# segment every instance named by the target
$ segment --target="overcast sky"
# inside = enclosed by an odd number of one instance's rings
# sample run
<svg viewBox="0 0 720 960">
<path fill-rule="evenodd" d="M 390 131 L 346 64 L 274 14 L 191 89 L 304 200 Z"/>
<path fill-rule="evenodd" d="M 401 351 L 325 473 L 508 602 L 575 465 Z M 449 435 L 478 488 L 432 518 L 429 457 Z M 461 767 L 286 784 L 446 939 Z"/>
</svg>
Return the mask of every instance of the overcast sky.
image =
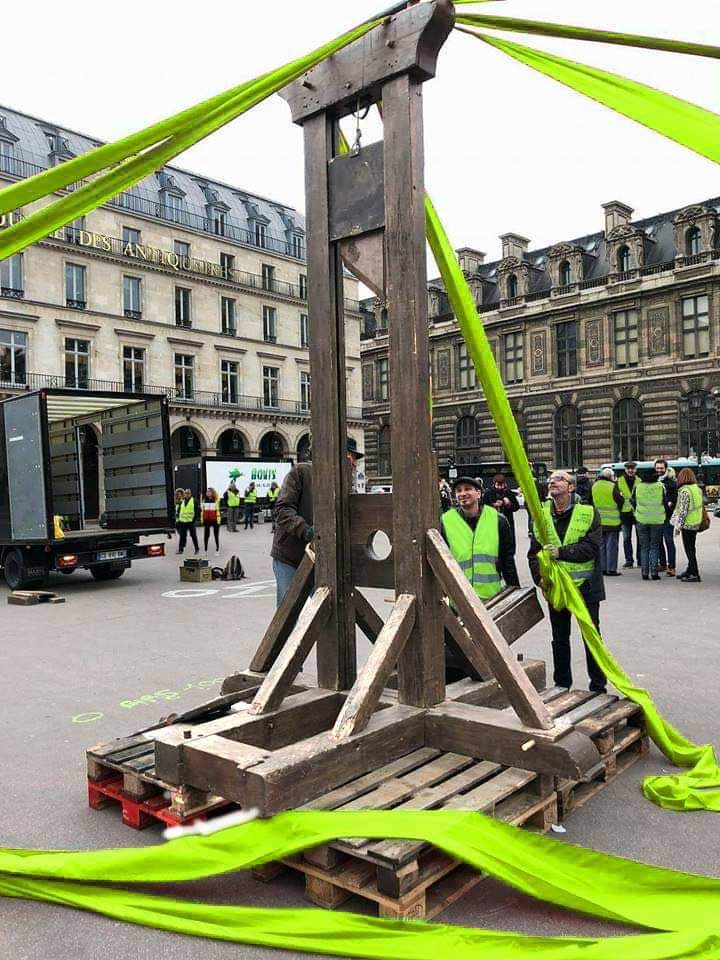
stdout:
<svg viewBox="0 0 720 960">
<path fill-rule="evenodd" d="M 499 256 L 498 234 L 511 231 L 526 235 L 536 247 L 603 228 L 601 203 L 617 198 L 635 208 L 636 219 L 720 194 L 720 177 L 713 163 L 574 93 L 474 39 L 454 33 L 441 53 L 437 78 L 426 84 L 426 183 L 455 246 L 476 246 L 494 259 Z M 305 0 L 224 3 L 180 0 L 165 4 L 134 0 L 111 6 L 92 0 L 68 0 L 56 5 L 10 4 L 3 10 L 0 103 L 104 140 L 113 140 L 304 53 L 385 7 L 390 0 Z M 181 156 L 177 164 L 303 209 L 302 131 L 290 122 L 287 105 L 276 96 Z M 715 0 L 604 0 L 603 4 L 570 0 L 499 0 L 465 9 L 720 44 L 720 10 Z M 719 61 L 608 46 L 505 34 L 508 38 L 626 75 L 720 112 Z"/>
</svg>

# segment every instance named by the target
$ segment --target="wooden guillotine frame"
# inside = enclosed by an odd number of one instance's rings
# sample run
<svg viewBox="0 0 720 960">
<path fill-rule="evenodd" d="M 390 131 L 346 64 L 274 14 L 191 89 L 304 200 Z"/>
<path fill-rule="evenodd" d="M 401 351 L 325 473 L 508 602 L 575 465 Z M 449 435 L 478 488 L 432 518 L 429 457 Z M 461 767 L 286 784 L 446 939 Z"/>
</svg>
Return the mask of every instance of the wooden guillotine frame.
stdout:
<svg viewBox="0 0 720 960">
<path fill-rule="evenodd" d="M 155 732 L 155 770 L 165 782 L 211 792 L 266 813 L 294 807 L 425 746 L 549 774 L 579 779 L 598 762 L 597 748 L 569 720 L 554 720 L 527 669 L 513 655 L 509 644 L 541 617 L 533 591 L 507 591 L 486 606 L 481 603 L 438 532 L 437 475 L 430 442 L 422 94 L 423 83 L 434 76 L 437 56 L 454 23 L 454 6 L 447 0 L 405 7 L 283 91 L 295 122 L 303 126 L 306 176 L 308 285 L 311 341 L 314 519 L 314 555 L 308 552 L 246 671 L 226 679 L 220 700 L 235 708 L 201 724 L 179 723 Z M 388 310 L 393 494 L 368 496 L 351 493 L 346 447 L 344 264 L 375 291 Z M 383 140 L 341 154 L 338 123 L 344 117 L 378 103 L 382 106 Z M 450 640 L 472 679 L 445 690 L 445 638 Z M 384 623 L 361 591 L 366 587 L 395 588 L 394 610 Z M 297 681 L 303 664 L 314 647 L 317 659 L 317 686 L 309 688 Z M 377 560 L 370 545 L 377 530 L 385 530 L 393 546 L 389 559 Z M 356 623 L 374 643 L 369 658 L 357 671 Z M 487 705 L 500 691 L 509 706 L 501 710 Z M 396 669 L 396 687 L 387 687 Z"/>
</svg>

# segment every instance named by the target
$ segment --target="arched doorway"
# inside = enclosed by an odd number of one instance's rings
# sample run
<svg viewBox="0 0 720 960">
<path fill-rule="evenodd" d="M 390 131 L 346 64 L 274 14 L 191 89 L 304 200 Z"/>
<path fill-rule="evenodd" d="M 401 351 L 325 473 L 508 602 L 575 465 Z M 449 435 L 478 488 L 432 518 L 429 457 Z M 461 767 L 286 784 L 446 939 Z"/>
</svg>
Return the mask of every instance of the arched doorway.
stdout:
<svg viewBox="0 0 720 960">
<path fill-rule="evenodd" d="M 297 446 L 297 458 L 298 462 L 309 462 L 311 459 L 311 435 L 306 433 L 300 437 Z"/>
<path fill-rule="evenodd" d="M 174 460 L 180 460 L 202 456 L 202 441 L 197 431 L 188 426 L 181 426 L 173 433 L 171 442 L 172 454 Z"/>
<path fill-rule="evenodd" d="M 84 518 L 86 522 L 98 519 L 100 514 L 99 452 L 98 437 L 92 425 L 87 424 L 79 428 L 79 440 L 81 455 L 84 508 Z"/>
<path fill-rule="evenodd" d="M 272 460 L 282 457 L 285 452 L 285 444 L 282 436 L 278 433 L 274 431 L 270 431 L 262 437 L 260 444 L 260 454 L 262 459 Z"/>
<path fill-rule="evenodd" d="M 217 447 L 217 453 L 221 456 L 230 456 L 238 458 L 242 457 L 245 452 L 245 445 L 243 435 L 237 429 L 228 429 L 221 434 L 218 440 Z"/>
</svg>

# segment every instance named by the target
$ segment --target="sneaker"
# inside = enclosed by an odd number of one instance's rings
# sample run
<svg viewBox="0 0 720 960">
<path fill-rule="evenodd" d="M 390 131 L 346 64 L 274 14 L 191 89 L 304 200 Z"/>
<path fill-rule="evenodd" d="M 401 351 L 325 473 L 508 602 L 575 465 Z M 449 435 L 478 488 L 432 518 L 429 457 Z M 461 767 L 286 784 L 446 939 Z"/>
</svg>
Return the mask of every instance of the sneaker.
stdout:
<svg viewBox="0 0 720 960">
<path fill-rule="evenodd" d="M 628 561 L 623 564 L 623 568 L 633 568 L 634 565 L 632 561 Z"/>
<path fill-rule="evenodd" d="M 605 694 L 607 691 L 606 685 L 602 684 L 591 683 L 589 686 L 589 691 L 600 694 Z"/>
<path fill-rule="evenodd" d="M 675 577 L 676 575 L 675 569 L 673 568 L 668 567 L 666 571 L 666 576 L 671 577 Z"/>
<path fill-rule="evenodd" d="M 683 578 L 684 582 L 692 582 L 696 583 L 698 582 L 702 582 L 700 577 L 696 575 L 688 575 L 687 577 Z"/>
<path fill-rule="evenodd" d="M 661 578 L 658 573 L 651 575 L 651 579 L 655 581 L 659 581 Z"/>
</svg>

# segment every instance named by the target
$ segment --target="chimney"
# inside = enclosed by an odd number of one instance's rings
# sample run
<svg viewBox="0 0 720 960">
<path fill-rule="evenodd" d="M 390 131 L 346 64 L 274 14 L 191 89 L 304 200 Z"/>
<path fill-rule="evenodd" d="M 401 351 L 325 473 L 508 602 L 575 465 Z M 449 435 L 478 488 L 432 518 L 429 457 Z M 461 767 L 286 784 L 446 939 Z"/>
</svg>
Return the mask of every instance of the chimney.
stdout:
<svg viewBox="0 0 720 960">
<path fill-rule="evenodd" d="M 464 273 L 471 275 L 475 275 L 478 271 L 479 266 L 484 263 L 485 253 L 468 247 L 456 249 L 458 261 Z"/>
<path fill-rule="evenodd" d="M 502 260 L 511 257 L 515 257 L 522 262 L 529 245 L 529 239 L 513 233 L 508 233 L 500 236 L 502 247 Z"/>
<path fill-rule="evenodd" d="M 610 231 L 619 226 L 628 224 L 634 211 L 631 207 L 618 201 L 612 201 L 602 205 L 605 212 L 605 234 L 607 235 Z"/>
</svg>

